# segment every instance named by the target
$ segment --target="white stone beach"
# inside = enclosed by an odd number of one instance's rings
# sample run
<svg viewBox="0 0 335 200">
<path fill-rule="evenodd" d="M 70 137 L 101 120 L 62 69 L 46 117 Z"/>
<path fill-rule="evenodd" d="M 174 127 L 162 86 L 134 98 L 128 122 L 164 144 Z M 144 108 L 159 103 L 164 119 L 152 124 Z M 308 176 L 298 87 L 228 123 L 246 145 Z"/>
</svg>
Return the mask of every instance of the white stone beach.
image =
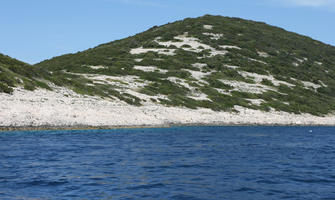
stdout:
<svg viewBox="0 0 335 200">
<path fill-rule="evenodd" d="M 100 97 L 84 96 L 75 93 L 71 90 L 63 88 L 55 88 L 53 92 L 43 89 L 38 89 L 34 91 L 29 91 L 17 88 L 12 95 L 0 93 L 0 127 L 4 128 L 27 127 L 104 127 L 168 126 L 172 124 L 185 125 L 190 125 L 194 124 L 203 125 L 335 125 L 335 115 L 330 115 L 323 117 L 314 116 L 309 114 L 301 114 L 299 115 L 276 111 L 264 112 L 256 110 L 252 110 L 240 107 L 235 107 L 240 113 L 221 112 L 217 112 L 207 109 L 191 109 L 180 107 L 168 107 L 150 102 L 146 103 L 142 106 L 132 106 L 118 100 L 104 99 Z"/>
</svg>

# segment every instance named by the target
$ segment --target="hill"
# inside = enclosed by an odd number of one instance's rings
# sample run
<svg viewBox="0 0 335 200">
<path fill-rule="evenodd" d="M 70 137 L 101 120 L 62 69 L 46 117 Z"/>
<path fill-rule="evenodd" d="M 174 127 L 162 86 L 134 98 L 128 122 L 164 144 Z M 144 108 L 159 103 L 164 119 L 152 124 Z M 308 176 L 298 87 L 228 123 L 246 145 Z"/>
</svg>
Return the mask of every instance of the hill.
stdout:
<svg viewBox="0 0 335 200">
<path fill-rule="evenodd" d="M 50 88 L 46 83 L 41 80 L 40 81 L 41 77 L 40 73 L 41 71 L 40 69 L 39 72 L 33 67 L 28 64 L 25 63 L 17 60 L 5 55 L 1 54 L 0 55 L 0 94 L 1 92 L 8 93 L 12 93 L 14 87 L 21 86 L 27 90 L 33 90 L 37 87 L 40 87 L 50 89 Z"/>
<path fill-rule="evenodd" d="M 172 106 L 182 106 L 190 108 L 197 108 L 201 107 L 224 111 L 233 111 L 236 105 L 252 109 L 267 111 L 272 109 L 294 113 L 310 113 L 314 115 L 323 115 L 334 111 L 335 83 L 335 47 L 327 45 L 313 39 L 283 30 L 263 23 L 234 18 L 207 15 L 196 19 L 190 18 L 161 26 L 152 28 L 147 31 L 128 38 L 101 45 L 78 53 L 65 55 L 41 62 L 34 67 L 52 72 L 52 76 L 44 77 L 57 85 L 69 87 L 78 93 L 103 96 L 120 99 L 130 104 L 139 105 L 146 101 Z"/>
</svg>

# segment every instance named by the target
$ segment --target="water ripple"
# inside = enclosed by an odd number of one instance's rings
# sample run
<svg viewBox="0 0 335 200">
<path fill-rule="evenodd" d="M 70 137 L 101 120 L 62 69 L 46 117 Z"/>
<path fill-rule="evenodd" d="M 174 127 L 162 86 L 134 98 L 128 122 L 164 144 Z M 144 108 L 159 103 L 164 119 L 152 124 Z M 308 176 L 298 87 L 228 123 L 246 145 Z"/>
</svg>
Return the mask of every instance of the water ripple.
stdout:
<svg viewBox="0 0 335 200">
<path fill-rule="evenodd" d="M 148 184 L 142 185 L 131 187 L 127 187 L 128 190 L 138 190 L 147 189 L 160 188 L 165 187 L 165 185 L 161 183 L 158 183 L 154 184 Z"/>
<path fill-rule="evenodd" d="M 53 131 L 4 132 L 0 134 L 0 199 L 79 199 L 165 199 L 188 200 L 255 199 L 259 200 L 276 199 L 335 199 L 335 145 L 335 127 L 174 127 L 165 129 L 125 129 L 119 130 Z M 307 134 L 309 129 L 313 129 L 313 135 Z"/>
<path fill-rule="evenodd" d="M 63 185 L 69 183 L 66 181 L 53 181 L 39 180 L 35 180 L 33 181 L 21 182 L 20 184 L 27 186 L 25 187 L 41 186 L 49 187 L 50 186 L 56 186 Z"/>
</svg>

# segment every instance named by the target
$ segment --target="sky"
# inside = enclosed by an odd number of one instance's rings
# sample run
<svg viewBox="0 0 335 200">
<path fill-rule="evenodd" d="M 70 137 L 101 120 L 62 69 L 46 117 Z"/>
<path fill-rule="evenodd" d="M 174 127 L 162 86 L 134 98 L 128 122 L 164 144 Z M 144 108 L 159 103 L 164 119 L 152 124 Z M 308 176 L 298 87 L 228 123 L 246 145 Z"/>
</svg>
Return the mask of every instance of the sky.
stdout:
<svg viewBox="0 0 335 200">
<path fill-rule="evenodd" d="M 94 47 L 100 44 L 123 38 L 142 32 L 155 25 L 161 25 L 190 17 L 198 17 L 206 14 L 228 16 L 260 21 L 292 31 L 335 46 L 335 0 L 0 0 L 0 53 L 5 54 L 30 64 L 34 64 L 53 57 L 68 53 L 73 53 Z"/>
</svg>

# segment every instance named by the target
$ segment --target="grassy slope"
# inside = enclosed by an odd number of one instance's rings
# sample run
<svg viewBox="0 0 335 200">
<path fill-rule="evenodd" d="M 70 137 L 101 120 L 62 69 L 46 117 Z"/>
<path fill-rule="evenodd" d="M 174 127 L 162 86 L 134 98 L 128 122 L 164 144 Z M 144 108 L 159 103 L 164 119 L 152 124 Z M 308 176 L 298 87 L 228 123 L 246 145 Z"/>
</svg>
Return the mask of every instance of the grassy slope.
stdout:
<svg viewBox="0 0 335 200">
<path fill-rule="evenodd" d="M 35 68 L 25 63 L 9 57 L 5 55 L 1 54 L 0 55 L 0 92 L 10 93 L 13 91 L 13 87 L 20 86 L 21 86 L 28 90 L 33 90 L 37 87 L 41 87 L 49 89 L 48 85 L 41 81 L 39 81 L 40 76 L 39 72 L 37 72 Z"/>
<path fill-rule="evenodd" d="M 116 97 L 131 104 L 140 105 L 142 100 L 110 84 L 99 84 L 79 74 L 96 74 L 116 76 L 136 75 L 143 81 L 150 82 L 139 91 L 150 96 L 165 95 L 167 99 L 152 99 L 152 101 L 173 106 L 185 106 L 191 108 L 204 107 L 219 110 L 234 111 L 234 104 L 250 108 L 268 111 L 272 108 L 278 110 L 296 113 L 310 113 L 316 115 L 323 115 L 335 110 L 334 98 L 335 94 L 335 47 L 321 43 L 310 38 L 293 33 L 262 23 L 233 18 L 207 15 L 196 19 L 187 19 L 162 26 L 152 28 L 147 31 L 128 38 L 101 45 L 95 48 L 74 54 L 65 55 L 41 62 L 35 67 L 44 78 L 60 86 L 67 86 L 80 93 L 103 96 Z M 198 38 L 200 42 L 218 50 L 222 50 L 221 45 L 231 45 L 240 47 L 240 49 L 229 49 L 227 54 L 209 57 L 209 51 L 194 52 L 171 46 L 167 48 L 175 50 L 176 55 L 166 55 L 150 52 L 134 55 L 130 53 L 131 49 L 142 47 L 147 48 L 164 48 L 153 40 L 159 36 L 161 41 L 174 41 L 176 36 L 184 34 L 186 31 L 190 37 Z M 241 76 L 241 71 L 273 76 L 278 80 L 291 84 L 292 88 L 284 84 L 275 87 L 269 80 L 263 80 L 261 84 L 266 85 L 274 89 L 259 94 L 237 91 L 231 91 L 232 87 L 219 80 L 235 80 L 248 83 L 255 83 L 252 79 Z M 207 95 L 210 100 L 196 100 L 189 97 L 191 91 L 183 85 L 167 80 L 168 77 L 176 77 L 182 79 L 197 90 Z M 213 72 L 203 79 L 209 84 L 201 84 L 191 76 L 188 70 Z M 156 66 L 160 69 L 169 70 L 164 74 L 157 71 L 147 72 L 135 69 L 134 65 L 149 66 Z M 316 90 L 304 87 L 303 80 L 323 86 Z M 220 39 L 214 40 L 202 33 L 223 34 Z M 191 66 L 195 63 L 204 63 L 208 65 L 201 69 Z M 251 103 L 250 99 L 262 99 L 263 103 L 256 105 Z M 204 29 L 204 25 L 213 25 L 213 30 Z M 105 68 L 93 69 L 88 66 L 105 66 Z M 238 69 L 228 68 L 224 65 L 238 66 Z M 261 56 L 258 52 L 265 52 L 268 57 Z M 230 94 L 219 92 L 218 89 L 225 91 Z M 134 61 L 140 58 L 140 62 Z"/>
</svg>

